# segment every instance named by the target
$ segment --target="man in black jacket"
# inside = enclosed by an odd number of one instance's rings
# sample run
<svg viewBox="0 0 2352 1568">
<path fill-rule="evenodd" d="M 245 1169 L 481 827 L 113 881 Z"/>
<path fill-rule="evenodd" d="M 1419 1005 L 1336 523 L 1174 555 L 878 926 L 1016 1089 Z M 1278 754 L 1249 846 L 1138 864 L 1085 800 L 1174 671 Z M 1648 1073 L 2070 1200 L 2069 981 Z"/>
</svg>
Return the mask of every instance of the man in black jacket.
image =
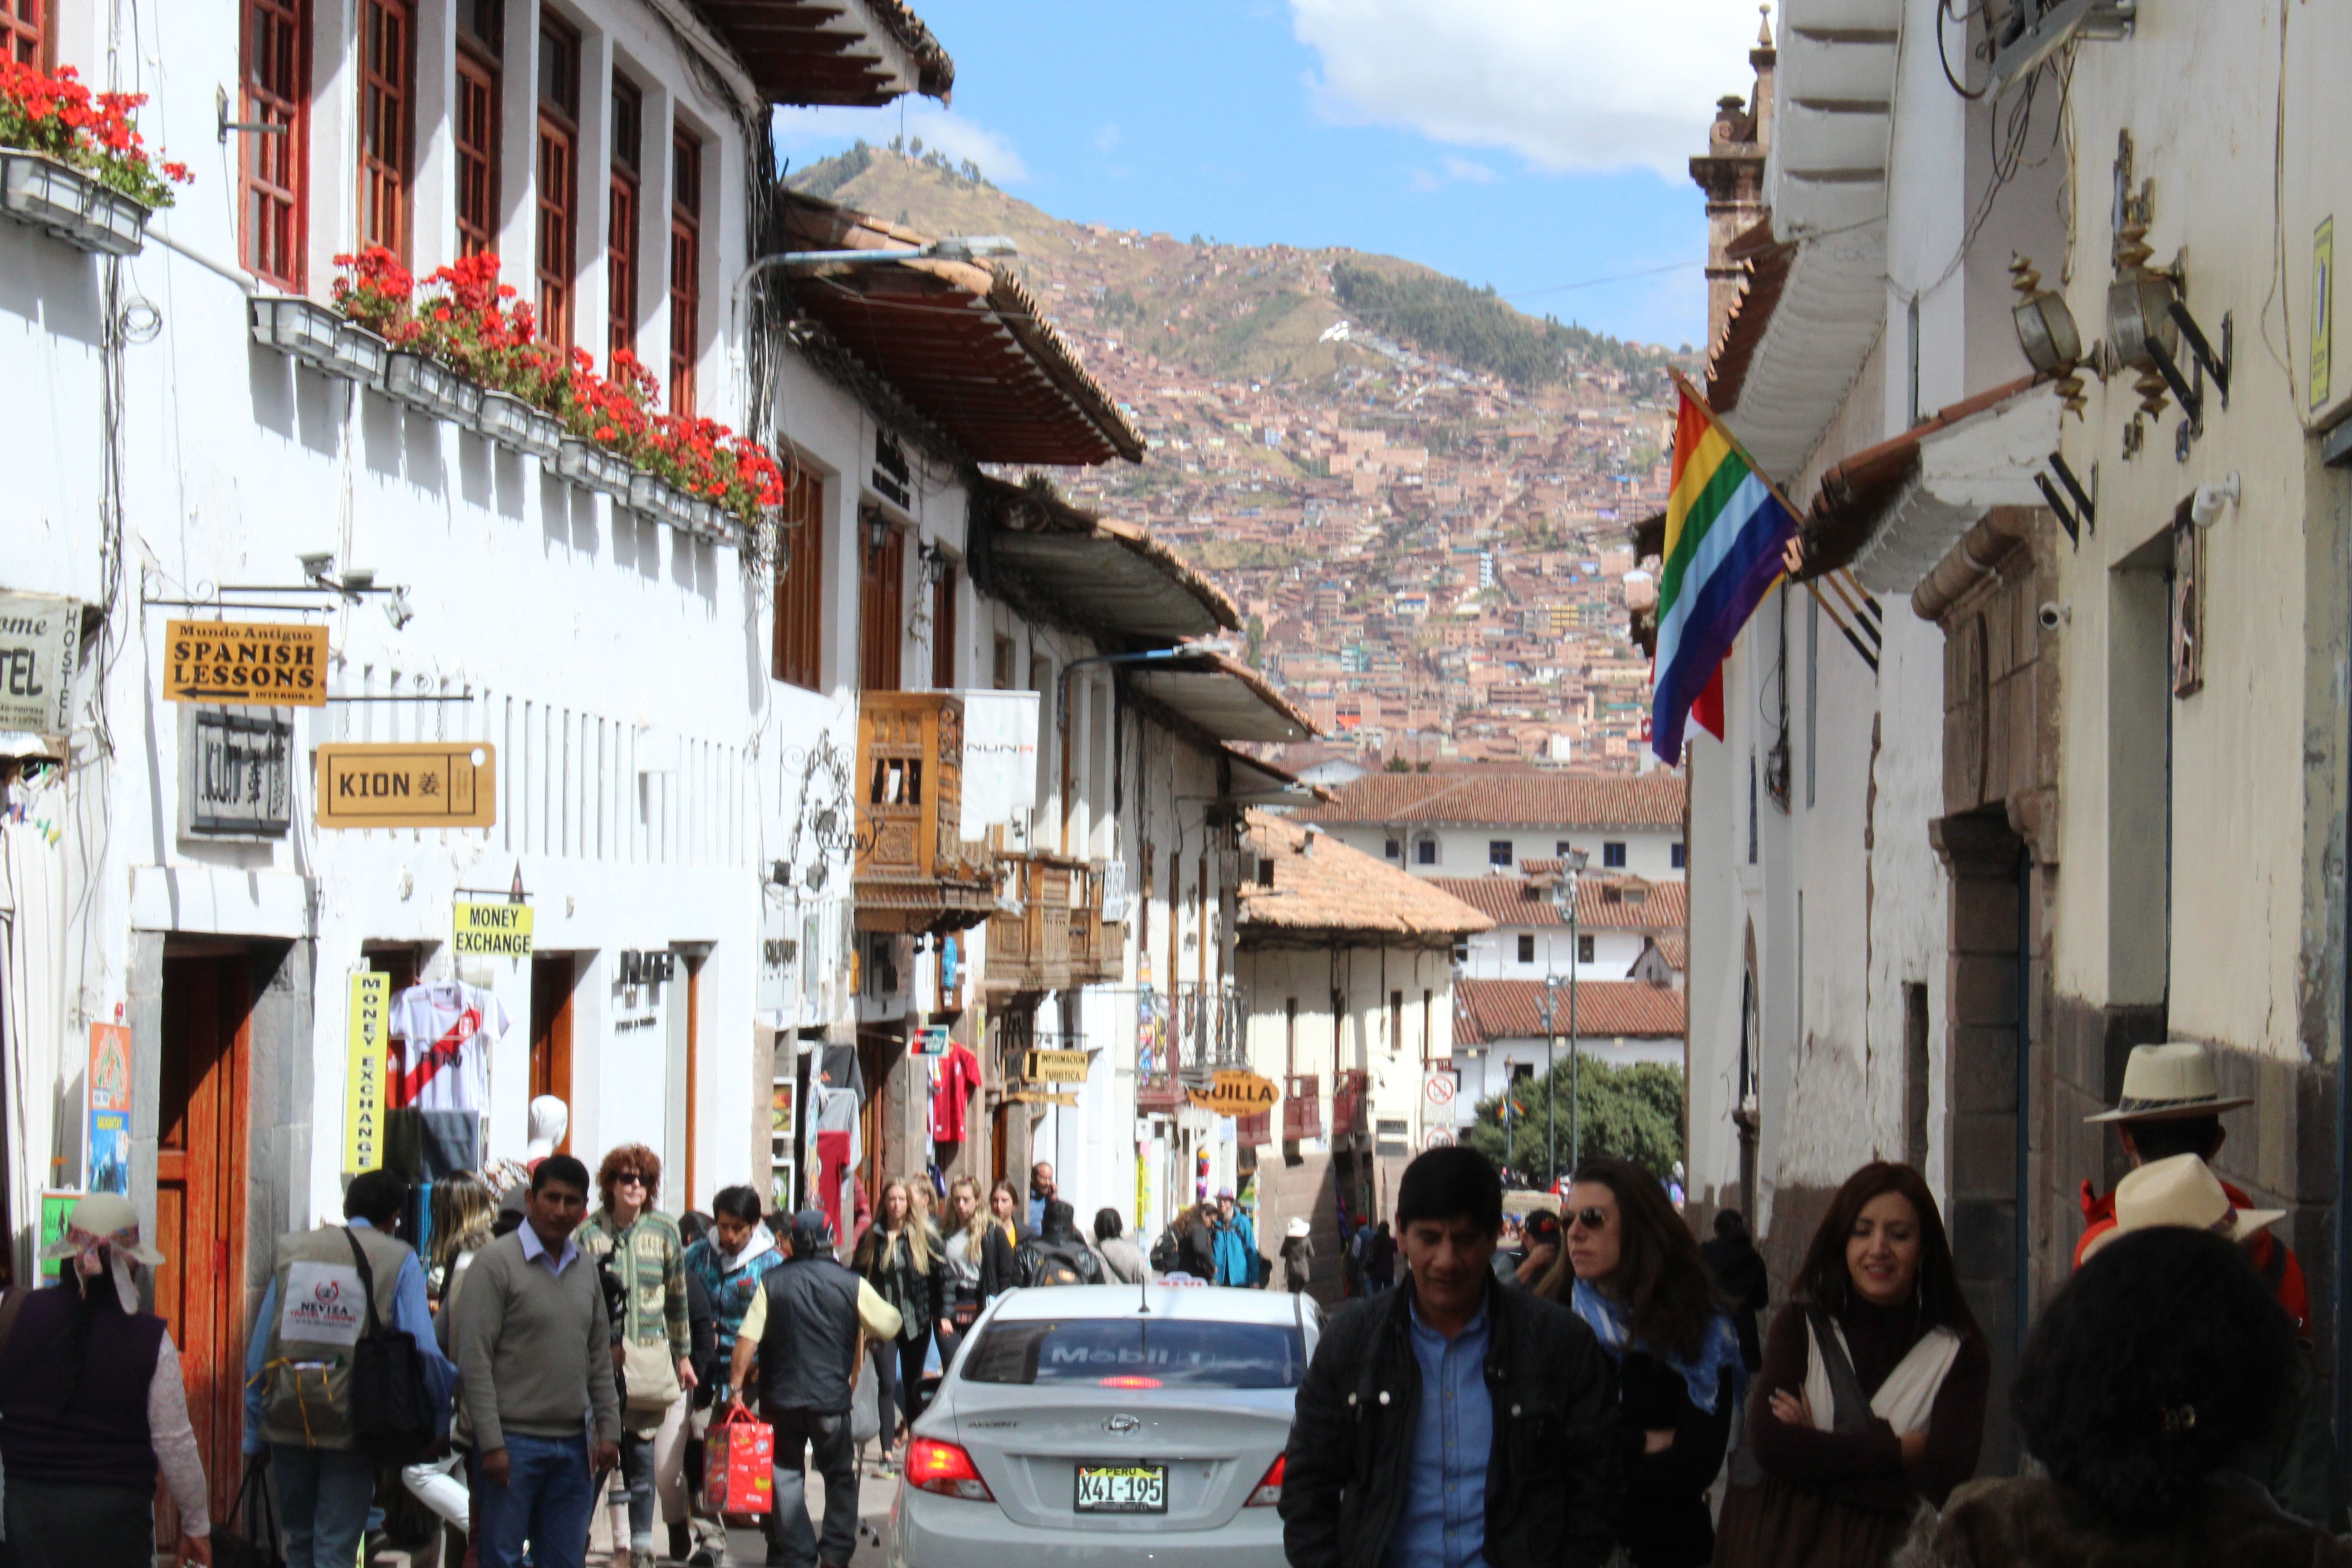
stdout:
<svg viewBox="0 0 2352 1568">
<path fill-rule="evenodd" d="M 1073 1205 L 1055 1197 L 1045 1204 L 1042 1232 L 1021 1242 L 1016 1258 L 1016 1276 L 1019 1286 L 1103 1283 L 1100 1260 L 1076 1230 Z"/>
<path fill-rule="evenodd" d="M 746 1408 L 754 1389 L 761 1417 L 774 1428 L 774 1489 L 768 1526 L 768 1563 L 788 1568 L 846 1567 L 856 1548 L 858 1484 L 850 1415 L 855 1372 L 862 1351 L 859 1277 L 834 1259 L 828 1216 L 813 1207 L 794 1216 L 789 1258 L 764 1275 L 739 1333 L 730 1368 L 735 1409 Z M 810 1447 L 826 1487 L 822 1538 L 814 1536 L 805 1507 L 805 1455 Z"/>
<path fill-rule="evenodd" d="M 1500 1176 L 1474 1149 L 1455 1147 L 1424 1152 L 1404 1171 L 1395 1207 L 1409 1276 L 1402 1285 L 1341 1310 L 1319 1342 L 1297 1401 L 1280 1507 L 1290 1568 L 1447 1568 L 1481 1561 L 1490 1568 L 1597 1568 L 1612 1551 L 1612 1500 L 1617 1491 L 1616 1421 L 1610 1363 L 1591 1331 L 1570 1310 L 1524 1290 L 1503 1289 L 1490 1269 L 1502 1223 Z"/>
</svg>

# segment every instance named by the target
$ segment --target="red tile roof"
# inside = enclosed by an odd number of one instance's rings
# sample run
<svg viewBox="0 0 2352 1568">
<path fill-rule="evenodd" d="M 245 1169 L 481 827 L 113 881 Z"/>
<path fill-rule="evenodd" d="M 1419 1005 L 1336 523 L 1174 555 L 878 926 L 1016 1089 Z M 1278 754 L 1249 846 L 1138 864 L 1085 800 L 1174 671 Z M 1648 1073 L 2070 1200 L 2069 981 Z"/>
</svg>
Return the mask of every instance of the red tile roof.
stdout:
<svg viewBox="0 0 2352 1568">
<path fill-rule="evenodd" d="M 1662 769 L 1646 774 L 1602 774 L 1488 766 L 1456 773 L 1370 773 L 1339 788 L 1336 801 L 1305 814 L 1307 819 L 1325 823 L 1657 829 L 1681 826 L 1686 784 L 1680 773 Z"/>
<path fill-rule="evenodd" d="M 1678 882 L 1647 882 L 1638 879 L 1603 879 L 1586 875 L 1578 885 L 1578 920 L 1580 929 L 1679 932 L 1687 922 L 1686 886 Z M 1492 876 L 1482 878 L 1429 878 L 1430 884 L 1484 913 L 1498 926 L 1566 927 L 1567 923 L 1547 889 L 1529 879 Z"/>
<path fill-rule="evenodd" d="M 1578 1038 L 1614 1037 L 1681 1038 L 1685 1031 L 1684 994 L 1672 988 L 1631 981 L 1580 982 L 1576 988 L 1577 1008 L 1576 1029 Z M 1544 1013 L 1547 987 L 1542 981 L 1461 979 L 1454 982 L 1454 1046 L 1485 1045 L 1508 1038 L 1541 1038 L 1547 1034 Z M 1554 1022 L 1563 1036 L 1568 1028 L 1564 992 Z"/>
<path fill-rule="evenodd" d="M 1238 891 L 1240 937 L 1244 943 L 1289 934 L 1329 932 L 1388 934 L 1407 945 L 1449 944 L 1454 937 L 1490 929 L 1491 921 L 1478 910 L 1453 898 L 1427 879 L 1417 878 L 1341 843 L 1328 833 L 1314 833 L 1312 853 L 1306 852 L 1310 833 L 1296 820 L 1256 810 L 1248 813 L 1248 842 L 1273 874 L 1270 887 L 1261 879 L 1244 881 Z"/>
</svg>

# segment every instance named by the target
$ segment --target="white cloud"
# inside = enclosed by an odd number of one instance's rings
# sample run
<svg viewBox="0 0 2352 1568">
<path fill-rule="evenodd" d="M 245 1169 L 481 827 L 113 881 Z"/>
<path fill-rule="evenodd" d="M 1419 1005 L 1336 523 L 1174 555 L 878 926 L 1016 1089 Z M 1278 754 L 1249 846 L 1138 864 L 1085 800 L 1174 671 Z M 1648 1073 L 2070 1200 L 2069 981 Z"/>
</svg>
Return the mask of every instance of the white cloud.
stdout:
<svg viewBox="0 0 2352 1568">
<path fill-rule="evenodd" d="M 783 108 L 773 110 L 772 126 L 779 149 L 797 163 L 840 150 L 857 138 L 877 145 L 886 144 L 900 133 L 902 116 L 898 109 Z M 1029 174 L 1016 150 L 1002 136 L 951 110 L 925 107 L 907 109 L 902 119 L 906 135 L 922 141 L 926 152 L 936 150 L 956 163 L 971 159 L 991 181 L 1000 184 L 1027 181 Z"/>
<path fill-rule="evenodd" d="M 1443 167 L 1454 180 L 1464 183 L 1484 184 L 1496 183 L 1498 177 L 1490 167 L 1474 160 L 1447 156 L 1442 160 Z"/>
<path fill-rule="evenodd" d="M 1295 35 L 1320 57 L 1321 74 L 1309 81 L 1319 110 L 1337 122 L 1402 125 L 1449 145 L 1507 148 L 1549 171 L 1648 168 L 1679 181 L 1692 154 L 1703 152 L 1717 98 L 1748 91 L 1753 79 L 1746 59 L 1759 20 L 1751 0 L 1290 0 Z"/>
</svg>

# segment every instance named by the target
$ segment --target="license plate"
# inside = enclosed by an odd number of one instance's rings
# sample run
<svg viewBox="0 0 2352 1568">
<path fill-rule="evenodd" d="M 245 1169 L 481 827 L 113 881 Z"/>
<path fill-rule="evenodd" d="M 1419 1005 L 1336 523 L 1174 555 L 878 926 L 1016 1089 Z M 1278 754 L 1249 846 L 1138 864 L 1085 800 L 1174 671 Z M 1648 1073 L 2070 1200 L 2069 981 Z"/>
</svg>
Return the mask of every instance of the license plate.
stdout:
<svg viewBox="0 0 2352 1568">
<path fill-rule="evenodd" d="M 1076 1471 L 1076 1511 L 1079 1513 L 1165 1513 L 1167 1510 L 1167 1467 L 1159 1465 L 1080 1465 Z"/>
</svg>

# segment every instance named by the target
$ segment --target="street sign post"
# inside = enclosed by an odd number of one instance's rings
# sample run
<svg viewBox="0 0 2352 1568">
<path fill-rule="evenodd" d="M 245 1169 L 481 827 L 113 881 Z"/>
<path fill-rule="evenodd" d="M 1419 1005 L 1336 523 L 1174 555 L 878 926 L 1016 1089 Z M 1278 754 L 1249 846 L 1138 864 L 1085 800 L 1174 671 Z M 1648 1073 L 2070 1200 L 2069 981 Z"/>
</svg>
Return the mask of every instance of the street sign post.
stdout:
<svg viewBox="0 0 2352 1568">
<path fill-rule="evenodd" d="M 371 743 L 328 742 L 316 748 L 316 824 L 322 828 L 488 827 L 495 825 L 497 806 L 495 747 L 487 742 Z"/>
<path fill-rule="evenodd" d="M 1433 1109 L 1444 1110 L 1452 1106 L 1456 1095 L 1456 1083 L 1452 1072 L 1432 1071 L 1424 1079 L 1424 1099 Z"/>
</svg>

